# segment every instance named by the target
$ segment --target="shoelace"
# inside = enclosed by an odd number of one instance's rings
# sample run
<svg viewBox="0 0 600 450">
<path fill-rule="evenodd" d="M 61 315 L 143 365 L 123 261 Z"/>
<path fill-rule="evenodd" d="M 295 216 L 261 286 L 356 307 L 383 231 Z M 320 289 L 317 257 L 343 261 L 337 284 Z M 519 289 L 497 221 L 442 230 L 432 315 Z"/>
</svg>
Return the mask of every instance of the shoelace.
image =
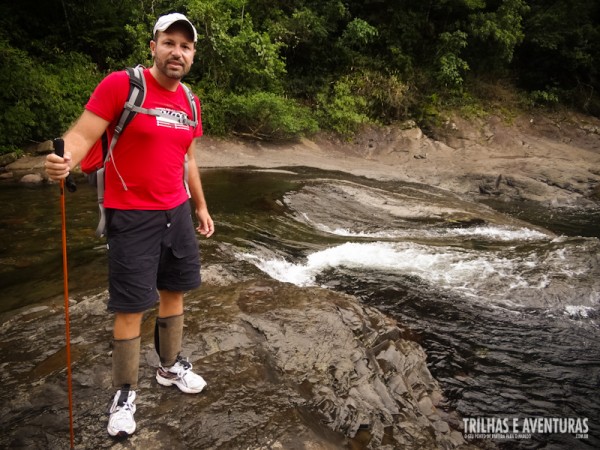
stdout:
<svg viewBox="0 0 600 450">
<path fill-rule="evenodd" d="M 117 405 L 117 408 L 120 408 L 124 410 L 133 410 L 133 403 L 127 401 L 120 405 Z"/>
<path fill-rule="evenodd" d="M 186 371 L 192 368 L 192 364 L 186 359 L 184 359 L 180 357 L 178 357 L 177 361 L 183 368 Z"/>
<path fill-rule="evenodd" d="M 117 406 L 122 406 L 127 403 L 129 395 L 129 390 L 128 388 L 124 388 L 120 391 L 120 395 L 117 402 Z"/>
<path fill-rule="evenodd" d="M 121 409 L 131 410 L 133 409 L 133 405 L 129 400 L 129 393 L 130 391 L 128 386 L 127 386 L 122 389 L 121 388 L 120 394 L 115 407 L 115 411 Z"/>
</svg>

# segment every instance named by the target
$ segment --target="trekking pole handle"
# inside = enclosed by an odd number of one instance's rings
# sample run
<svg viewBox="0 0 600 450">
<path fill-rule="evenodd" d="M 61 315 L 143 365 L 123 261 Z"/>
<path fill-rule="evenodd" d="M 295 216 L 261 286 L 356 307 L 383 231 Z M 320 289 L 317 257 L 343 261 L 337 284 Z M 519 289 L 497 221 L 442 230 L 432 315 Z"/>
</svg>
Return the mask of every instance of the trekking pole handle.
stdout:
<svg viewBox="0 0 600 450">
<path fill-rule="evenodd" d="M 61 138 L 57 138 L 53 140 L 54 151 L 58 156 L 63 157 L 64 155 L 64 140 Z M 77 188 L 75 183 L 72 178 L 71 174 L 69 174 L 66 179 L 65 182 L 68 192 L 75 192 Z"/>
</svg>

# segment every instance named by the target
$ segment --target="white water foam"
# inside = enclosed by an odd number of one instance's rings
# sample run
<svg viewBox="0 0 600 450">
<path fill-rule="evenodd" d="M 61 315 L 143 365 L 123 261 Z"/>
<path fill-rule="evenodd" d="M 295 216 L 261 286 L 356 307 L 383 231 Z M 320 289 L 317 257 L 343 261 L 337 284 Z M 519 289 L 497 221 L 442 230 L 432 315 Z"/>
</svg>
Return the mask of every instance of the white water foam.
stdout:
<svg viewBox="0 0 600 450">
<path fill-rule="evenodd" d="M 512 228 L 500 226 L 479 226 L 464 228 L 446 228 L 413 230 L 415 229 L 403 230 L 398 229 L 373 232 L 358 232 L 345 228 L 337 228 L 333 229 L 326 225 L 322 224 L 315 224 L 316 228 L 321 231 L 339 236 L 348 237 L 381 239 L 412 238 L 446 238 L 459 237 L 484 239 L 488 241 L 499 241 L 503 242 L 518 241 L 547 241 L 552 239 L 552 237 L 544 233 L 526 228 Z"/>
<path fill-rule="evenodd" d="M 288 282 L 301 286 L 315 285 L 316 276 L 329 268 L 344 267 L 354 269 L 362 269 L 416 276 L 438 285 L 451 286 L 459 289 L 472 284 L 474 277 L 484 280 L 494 273 L 510 270 L 511 262 L 502 258 L 491 260 L 457 249 L 430 247 L 412 243 L 396 243 L 374 242 L 372 243 L 347 243 L 309 254 L 304 263 L 292 263 L 281 258 L 264 258 L 246 253 L 241 256 L 275 279 L 284 282 Z"/>
<path fill-rule="evenodd" d="M 588 318 L 590 314 L 595 310 L 591 307 L 572 305 L 567 305 L 565 308 L 564 313 L 571 318 Z"/>
<path fill-rule="evenodd" d="M 566 265 L 560 249 L 548 252 L 515 252 L 510 249 L 487 251 L 464 249 L 455 247 L 424 245 L 411 242 L 383 242 L 347 243 L 311 253 L 301 262 L 292 262 L 267 252 L 254 254 L 246 253 L 237 255 L 253 264 L 274 279 L 300 286 L 317 286 L 317 277 L 329 269 L 344 268 L 366 272 L 380 272 L 401 277 L 415 277 L 441 291 L 448 291 L 489 304 L 520 306 L 536 306 L 536 299 L 540 296 L 533 291 L 547 290 L 554 282 L 561 283 L 561 292 L 568 292 L 570 280 L 577 276 L 582 268 Z M 563 294 L 549 294 L 545 298 L 559 308 L 565 308 Z"/>
</svg>

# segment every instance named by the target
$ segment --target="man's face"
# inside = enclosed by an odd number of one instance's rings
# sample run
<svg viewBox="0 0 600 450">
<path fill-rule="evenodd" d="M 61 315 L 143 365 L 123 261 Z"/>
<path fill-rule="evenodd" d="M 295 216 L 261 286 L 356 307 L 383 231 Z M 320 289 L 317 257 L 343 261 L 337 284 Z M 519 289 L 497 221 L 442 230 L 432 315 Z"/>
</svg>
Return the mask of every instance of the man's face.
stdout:
<svg viewBox="0 0 600 450">
<path fill-rule="evenodd" d="M 156 40 L 150 41 L 150 46 L 155 65 L 158 70 L 166 76 L 170 78 L 180 80 L 189 72 L 192 64 L 195 52 L 195 48 L 194 43 L 186 29 L 178 26 L 175 24 L 165 31 L 157 33 Z"/>
</svg>

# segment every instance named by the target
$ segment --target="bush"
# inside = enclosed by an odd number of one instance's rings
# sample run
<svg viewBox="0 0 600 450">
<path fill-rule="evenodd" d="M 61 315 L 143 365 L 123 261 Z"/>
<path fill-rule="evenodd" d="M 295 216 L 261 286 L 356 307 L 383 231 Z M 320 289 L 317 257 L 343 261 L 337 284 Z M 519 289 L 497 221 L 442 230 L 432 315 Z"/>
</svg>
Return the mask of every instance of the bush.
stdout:
<svg viewBox="0 0 600 450">
<path fill-rule="evenodd" d="M 216 91 L 208 94 L 208 99 L 205 103 L 211 106 L 203 111 L 206 128 L 213 134 L 224 134 L 230 131 L 238 135 L 255 139 L 276 140 L 291 139 L 318 131 L 318 126 L 309 109 L 300 105 L 295 101 L 270 92 L 257 92 L 241 94 L 230 94 L 217 98 Z"/>
<path fill-rule="evenodd" d="M 542 106 L 554 106 L 558 104 L 560 100 L 559 94 L 557 89 L 550 88 L 546 90 L 536 90 L 532 91 L 529 95 L 531 101 L 533 105 Z"/>
<path fill-rule="evenodd" d="M 40 99 L 39 106 L 36 110 L 37 124 L 40 133 L 36 137 L 43 140 L 64 133 L 73 122 L 83 111 L 84 107 L 97 84 L 101 81 L 102 76 L 88 57 L 78 53 L 68 53 L 60 56 L 55 63 L 47 66 L 41 73 L 43 77 L 43 89 L 44 96 Z"/>
<path fill-rule="evenodd" d="M 59 55 L 54 64 L 40 65 L 24 51 L 10 47 L 6 41 L 0 40 L 0 84 L 4 87 L 0 92 L 0 103 L 3 107 L 3 119 L 0 123 L 0 153 L 12 151 L 20 147 L 28 141 L 42 141 L 62 134 L 82 111 L 83 107 L 99 78 L 88 58 L 76 53 Z"/>
<path fill-rule="evenodd" d="M 410 101 L 407 97 L 408 85 L 400 80 L 398 75 L 382 73 L 378 71 L 370 70 L 362 70 L 353 73 L 347 80 L 351 87 L 351 91 L 365 100 L 366 113 L 370 117 L 378 121 L 388 124 L 406 117 Z"/>
<path fill-rule="evenodd" d="M 225 136 L 230 132 L 229 128 L 225 121 L 224 101 L 228 94 L 222 89 L 218 88 L 212 83 L 207 86 L 191 86 L 195 94 L 199 97 L 201 104 L 201 113 L 202 125 L 204 133 L 219 136 Z"/>
<path fill-rule="evenodd" d="M 322 92 L 317 95 L 317 112 L 319 120 L 323 127 L 334 131 L 343 136 L 347 137 L 354 133 L 361 125 L 370 121 L 366 113 L 367 109 L 367 101 L 362 97 L 352 93 L 352 84 L 345 78 L 334 83 L 333 87 L 330 91 Z"/>
<path fill-rule="evenodd" d="M 23 141 L 25 136 L 29 136 L 29 132 L 35 125 L 35 116 L 31 108 L 32 99 L 36 96 L 36 90 L 39 85 L 39 77 L 34 65 L 25 52 L 10 47 L 6 41 L 0 40 L 0 85 L 4 88 L 0 89 L 0 103 L 3 107 L 2 119 L 0 123 L 0 153 L 5 153 L 15 150 Z"/>
</svg>

